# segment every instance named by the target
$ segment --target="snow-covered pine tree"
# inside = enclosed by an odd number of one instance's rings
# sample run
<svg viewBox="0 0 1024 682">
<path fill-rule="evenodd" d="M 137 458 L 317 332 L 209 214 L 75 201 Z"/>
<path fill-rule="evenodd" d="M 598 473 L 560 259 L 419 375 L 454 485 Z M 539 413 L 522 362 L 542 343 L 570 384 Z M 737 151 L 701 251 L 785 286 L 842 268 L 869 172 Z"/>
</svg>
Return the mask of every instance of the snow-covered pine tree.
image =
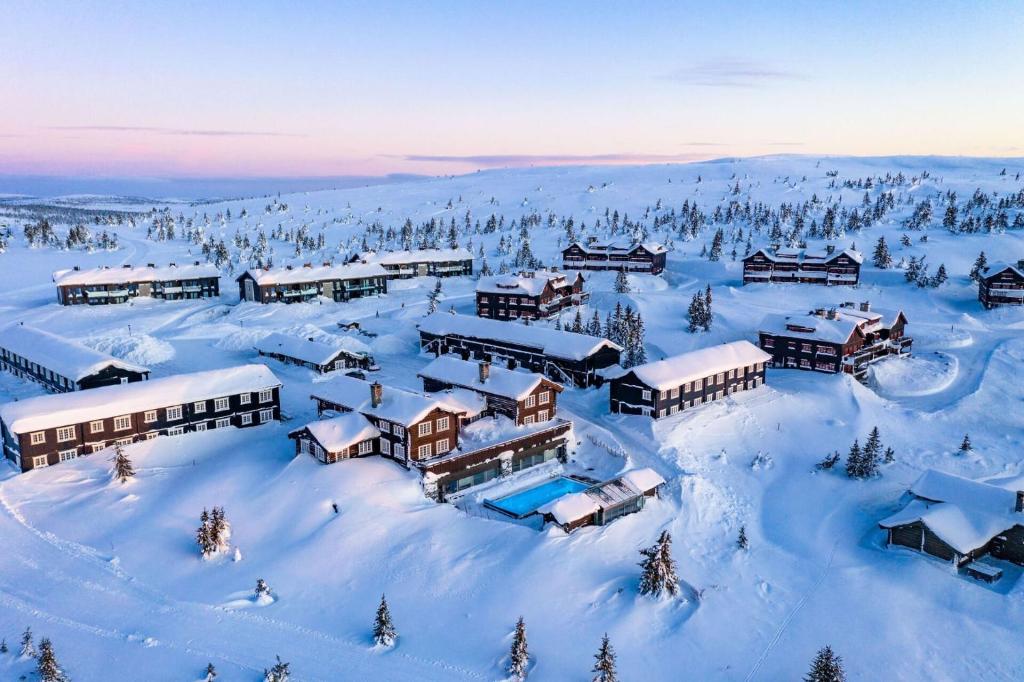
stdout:
<svg viewBox="0 0 1024 682">
<path fill-rule="evenodd" d="M 30 627 L 27 626 L 21 637 L 20 644 L 19 654 L 21 658 L 34 658 L 37 654 L 33 638 L 33 634 Z"/>
<path fill-rule="evenodd" d="M 633 366 L 645 364 L 647 361 L 645 346 L 645 326 L 641 315 L 638 311 L 634 321 L 633 338 Z"/>
<path fill-rule="evenodd" d="M 582 317 L 581 310 L 577 307 L 574 319 L 570 330 L 575 333 L 584 333 L 585 329 Z"/>
<path fill-rule="evenodd" d="M 216 670 L 214 666 L 211 661 L 208 665 L 205 671 L 205 676 L 202 682 L 213 682 L 217 679 L 217 674 Z"/>
<path fill-rule="evenodd" d="M 600 337 L 602 333 L 602 328 L 599 313 L 595 310 L 586 330 L 586 333 L 591 336 Z"/>
<path fill-rule="evenodd" d="M 607 633 L 603 637 L 599 651 L 595 656 L 596 662 L 591 671 L 596 674 L 592 677 L 592 682 L 618 682 L 616 667 L 616 657 Z"/>
<path fill-rule="evenodd" d="M 846 676 L 842 663 L 842 659 L 833 652 L 830 646 L 825 646 L 817 652 L 808 675 L 804 677 L 804 682 L 845 682 Z"/>
<path fill-rule="evenodd" d="M 614 293 L 625 294 L 630 292 L 630 287 L 625 269 L 620 269 L 617 274 L 614 286 Z"/>
<path fill-rule="evenodd" d="M 510 679 L 516 682 L 521 682 L 526 679 L 528 671 L 529 657 L 525 625 L 523 617 L 521 615 L 516 624 L 513 640 L 510 651 L 510 658 L 507 670 Z"/>
<path fill-rule="evenodd" d="M 938 287 L 945 283 L 948 279 L 948 274 L 944 265 L 941 262 L 931 282 L 931 287 Z"/>
<path fill-rule="evenodd" d="M 745 529 L 745 525 L 741 525 L 738 535 L 737 541 L 737 545 L 740 549 L 744 550 L 748 549 L 749 545 L 749 541 Z"/>
<path fill-rule="evenodd" d="M 264 682 L 289 682 L 290 678 L 290 663 L 282 661 L 279 655 L 277 655 L 275 665 L 270 669 L 264 671 Z"/>
<path fill-rule="evenodd" d="M 385 596 L 382 593 L 382 598 L 376 613 L 375 621 L 373 631 L 373 636 L 375 643 L 379 646 L 390 647 L 394 645 L 397 639 L 398 635 L 393 623 Z"/>
<path fill-rule="evenodd" d="M 709 283 L 706 287 L 704 296 L 703 327 L 705 331 L 708 331 L 712 325 L 714 317 L 712 306 L 712 290 Z"/>
<path fill-rule="evenodd" d="M 676 571 L 676 565 L 671 555 L 671 535 L 667 530 L 663 530 L 657 542 L 652 546 L 639 551 L 645 557 L 639 564 L 642 568 L 639 590 L 642 595 L 651 595 L 658 597 L 665 593 L 675 597 L 679 591 L 679 583 Z"/>
<path fill-rule="evenodd" d="M 722 229 L 718 228 L 713 237 L 712 244 L 707 256 L 710 261 L 719 261 L 721 257 L 723 249 L 724 235 Z"/>
<path fill-rule="evenodd" d="M 67 682 L 68 679 L 61 668 L 55 656 L 51 642 L 48 638 L 44 637 L 40 641 L 38 658 L 37 663 L 37 672 L 40 682 Z"/>
<path fill-rule="evenodd" d="M 905 279 L 907 282 L 914 283 L 919 279 L 922 267 L 921 263 L 916 256 L 911 256 L 904 273 Z"/>
<path fill-rule="evenodd" d="M 0 640 L 0 654 L 5 654 L 9 652 L 9 649 L 5 638 L 1 639 Z"/>
<path fill-rule="evenodd" d="M 892 447 L 887 447 L 884 453 L 883 458 L 884 463 L 888 464 L 895 462 L 895 455 L 894 451 Z"/>
<path fill-rule="evenodd" d="M 215 547 L 210 539 L 209 530 L 209 516 L 208 511 L 204 509 L 201 516 L 201 523 L 196 532 L 196 542 L 201 552 L 204 557 L 209 556 L 213 553 Z"/>
<path fill-rule="evenodd" d="M 962 454 L 971 451 L 973 447 L 968 434 L 965 434 L 960 446 L 959 449 Z"/>
<path fill-rule="evenodd" d="M 125 452 L 123 447 L 120 443 L 116 443 L 114 456 L 111 461 L 114 465 L 113 475 L 114 479 L 119 481 L 123 484 L 127 482 L 129 478 L 135 477 L 135 472 L 131 461 Z"/>
<path fill-rule="evenodd" d="M 693 295 L 688 311 L 688 331 L 692 333 L 704 328 L 704 297 L 698 292 Z"/>
<path fill-rule="evenodd" d="M 846 469 L 847 477 L 854 478 L 862 478 L 864 475 L 864 464 L 863 455 L 858 440 L 855 440 L 847 456 Z"/>
<path fill-rule="evenodd" d="M 831 470 L 841 458 L 839 451 L 835 451 L 834 453 L 827 455 L 819 462 L 815 466 L 816 469 L 821 470 Z"/>
<path fill-rule="evenodd" d="M 255 591 L 255 596 L 256 600 L 260 600 L 262 598 L 270 595 L 271 591 L 269 586 L 263 578 L 258 578 L 256 584 Z"/>
<path fill-rule="evenodd" d="M 865 443 L 862 453 L 866 464 L 870 461 L 874 462 L 876 466 L 882 452 L 882 446 L 880 438 L 880 434 L 877 426 L 874 426 L 870 432 L 868 438 Z"/>
<path fill-rule="evenodd" d="M 980 281 L 982 275 L 988 266 L 987 258 L 983 250 L 979 254 L 970 271 L 971 280 Z"/>
<path fill-rule="evenodd" d="M 885 241 L 884 236 L 880 236 L 875 248 L 873 256 L 873 262 L 875 266 L 881 269 L 888 269 L 892 264 L 892 258 L 887 245 Z"/>
</svg>

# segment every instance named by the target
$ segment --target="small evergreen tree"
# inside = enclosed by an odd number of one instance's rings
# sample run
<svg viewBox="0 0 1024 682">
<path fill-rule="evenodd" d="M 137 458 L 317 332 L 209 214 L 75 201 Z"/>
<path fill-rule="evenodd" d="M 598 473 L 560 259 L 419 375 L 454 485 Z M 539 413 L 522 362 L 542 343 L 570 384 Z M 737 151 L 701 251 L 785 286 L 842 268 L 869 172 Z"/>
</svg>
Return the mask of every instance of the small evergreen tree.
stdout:
<svg viewBox="0 0 1024 682">
<path fill-rule="evenodd" d="M 206 668 L 204 682 L 213 682 L 217 679 L 217 674 L 216 670 L 214 666 L 211 661 Z"/>
<path fill-rule="evenodd" d="M 892 264 L 892 258 L 887 245 L 885 241 L 884 236 L 880 236 L 875 248 L 873 256 L 873 262 L 875 266 L 881 269 L 888 269 Z"/>
<path fill-rule="evenodd" d="M 61 668 L 55 656 L 50 640 L 44 637 L 40 642 L 37 664 L 37 672 L 40 682 L 67 682 L 67 678 Z"/>
<path fill-rule="evenodd" d="M 385 597 L 382 593 L 381 601 L 377 610 L 376 615 L 373 632 L 373 636 L 375 643 L 379 646 L 390 647 L 394 645 L 397 639 L 398 635 L 393 623 Z"/>
<path fill-rule="evenodd" d="M 270 588 L 266 582 L 263 578 L 258 578 L 256 583 L 255 592 L 255 598 L 258 600 L 265 596 L 269 596 L 271 592 Z"/>
<path fill-rule="evenodd" d="M 871 431 L 867 440 L 863 448 L 863 457 L 866 469 L 872 468 L 877 469 L 877 465 L 882 453 L 882 446 L 878 429 L 876 425 Z"/>
<path fill-rule="evenodd" d="M 718 228 L 713 237 L 711 248 L 707 255 L 710 261 L 719 261 L 721 257 L 723 248 L 724 236 L 722 229 Z"/>
<path fill-rule="evenodd" d="M 592 677 L 592 682 L 618 682 L 616 667 L 616 657 L 607 634 L 602 637 L 602 642 L 598 652 L 595 656 L 596 662 L 591 671 L 596 674 Z"/>
<path fill-rule="evenodd" d="M 743 550 L 748 549 L 749 545 L 749 541 L 745 530 L 745 526 L 740 526 L 737 542 L 738 547 Z"/>
<path fill-rule="evenodd" d="M 289 682 L 290 678 L 290 664 L 282 661 L 279 655 L 278 655 L 274 666 L 270 669 L 264 671 L 264 682 Z"/>
<path fill-rule="evenodd" d="M 894 451 L 891 447 L 887 447 L 884 454 L 884 463 L 889 464 L 895 462 L 895 455 Z"/>
<path fill-rule="evenodd" d="M 971 268 L 970 274 L 971 280 L 980 281 L 984 272 L 988 266 L 987 258 L 984 252 L 982 250 Z"/>
<path fill-rule="evenodd" d="M 944 265 L 941 262 L 930 284 L 934 287 L 938 287 L 945 283 L 948 279 L 948 274 Z"/>
<path fill-rule="evenodd" d="M 864 464 L 862 452 L 858 442 L 856 439 L 847 456 L 846 469 L 847 477 L 856 478 L 862 478 L 864 475 Z"/>
<path fill-rule="evenodd" d="M 19 654 L 22 658 L 34 658 L 37 654 L 33 639 L 33 634 L 30 627 L 26 627 L 21 638 Z"/>
<path fill-rule="evenodd" d="M 834 453 L 827 455 L 819 462 L 814 466 L 819 470 L 830 470 L 837 464 L 841 457 L 839 452 L 835 451 Z"/>
<path fill-rule="evenodd" d="M 520 682 L 527 677 L 529 657 L 524 619 L 520 616 L 516 624 L 514 636 L 510 652 L 510 660 L 507 671 L 509 677 L 517 682 Z"/>
<path fill-rule="evenodd" d="M 5 639 L 0 639 L 0 654 L 5 654 L 9 652 L 9 649 L 7 644 L 6 643 L 6 639 L 4 638 Z"/>
<path fill-rule="evenodd" d="M 959 449 L 962 454 L 964 454 L 972 450 L 973 447 L 968 434 L 965 435 Z"/>
<path fill-rule="evenodd" d="M 824 646 L 816 655 L 808 675 L 804 677 L 804 682 L 845 682 L 846 677 L 844 669 L 842 665 L 842 659 L 833 652 L 830 646 Z"/>
<path fill-rule="evenodd" d="M 639 588 L 642 595 L 650 594 L 658 597 L 665 593 L 675 597 L 679 591 L 679 583 L 676 571 L 676 565 L 671 555 L 671 536 L 667 530 L 663 530 L 657 542 L 652 546 L 639 551 L 645 558 L 638 564 L 643 568 Z"/>
<path fill-rule="evenodd" d="M 624 294 L 631 291 L 625 269 L 620 269 L 617 274 L 614 286 L 615 293 Z"/>
<path fill-rule="evenodd" d="M 691 333 L 695 332 L 699 329 L 705 328 L 704 321 L 705 317 L 704 308 L 704 297 L 698 292 L 693 295 L 688 311 L 688 316 L 689 320 L 688 329 Z"/>
<path fill-rule="evenodd" d="M 111 460 L 114 464 L 113 476 L 115 480 L 119 480 L 122 484 L 126 483 L 128 479 L 135 476 L 133 465 L 120 443 L 115 444 L 115 453 L 113 459 Z"/>
<path fill-rule="evenodd" d="M 714 317 L 712 307 L 712 290 L 709 283 L 706 287 L 704 297 L 704 308 L 703 327 L 705 331 L 708 331 L 712 325 Z"/>
</svg>

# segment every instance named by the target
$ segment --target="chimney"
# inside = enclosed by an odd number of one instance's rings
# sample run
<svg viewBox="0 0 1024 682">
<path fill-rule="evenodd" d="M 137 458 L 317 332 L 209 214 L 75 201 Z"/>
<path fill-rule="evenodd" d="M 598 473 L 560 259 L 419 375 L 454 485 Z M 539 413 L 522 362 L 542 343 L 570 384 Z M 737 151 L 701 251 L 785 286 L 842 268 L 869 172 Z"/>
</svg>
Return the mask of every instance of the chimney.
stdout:
<svg viewBox="0 0 1024 682">
<path fill-rule="evenodd" d="M 869 301 L 865 301 L 860 303 L 860 311 L 865 312 L 870 312 L 870 303 Z"/>
<path fill-rule="evenodd" d="M 133 267 L 129 264 L 124 264 L 121 266 L 125 269 L 130 269 Z"/>
<path fill-rule="evenodd" d="M 835 251 L 835 246 L 831 244 L 827 245 L 826 246 L 826 252 L 828 255 L 832 255 Z"/>
<path fill-rule="evenodd" d="M 1017 261 L 1017 268 L 1023 270 L 1024 270 L 1024 259 L 1022 259 Z"/>
<path fill-rule="evenodd" d="M 378 407 L 381 405 L 383 398 L 383 387 L 379 382 L 375 382 L 370 385 L 371 403 L 374 408 Z"/>
<path fill-rule="evenodd" d="M 480 383 L 482 384 L 486 383 L 489 378 L 490 368 L 490 363 L 486 361 L 478 363 L 478 374 Z"/>
<path fill-rule="evenodd" d="M 838 319 L 838 314 L 835 308 L 832 308 L 827 311 L 827 318 L 831 320 L 835 320 Z"/>
<path fill-rule="evenodd" d="M 821 318 L 825 318 L 826 316 L 826 310 L 823 308 L 819 308 L 815 309 L 813 314 Z"/>
<path fill-rule="evenodd" d="M 200 261 L 197 260 L 193 262 L 195 266 L 199 266 L 200 265 Z"/>
<path fill-rule="evenodd" d="M 305 268 L 312 268 L 312 263 L 310 262 L 306 262 L 308 263 L 304 263 L 303 266 Z"/>
<path fill-rule="evenodd" d="M 176 267 L 176 263 L 171 262 L 169 265 L 171 267 Z"/>
<path fill-rule="evenodd" d="M 80 271 L 80 266 L 76 265 L 74 267 L 73 265 L 73 270 L 76 271 Z"/>
<path fill-rule="evenodd" d="M 147 267 L 151 268 L 155 268 L 155 264 L 153 263 L 147 263 Z"/>
<path fill-rule="evenodd" d="M 331 267 L 331 266 L 330 262 L 327 261 L 323 261 L 322 264 L 323 267 Z"/>
<path fill-rule="evenodd" d="M 1016 498 L 1015 511 L 1019 513 L 1020 512 L 1024 512 L 1024 491 L 1016 491 Z"/>
</svg>

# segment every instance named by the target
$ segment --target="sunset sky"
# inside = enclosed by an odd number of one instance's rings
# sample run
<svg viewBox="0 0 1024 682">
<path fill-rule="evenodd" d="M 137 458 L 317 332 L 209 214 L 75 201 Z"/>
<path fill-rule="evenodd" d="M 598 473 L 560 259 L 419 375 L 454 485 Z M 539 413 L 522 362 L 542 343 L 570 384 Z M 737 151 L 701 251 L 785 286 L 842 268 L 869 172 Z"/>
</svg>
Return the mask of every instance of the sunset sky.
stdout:
<svg viewBox="0 0 1024 682">
<path fill-rule="evenodd" d="M 782 153 L 1024 156 L 1024 6 L 1015 2 L 900 3 L 464 2 L 63 2 L 7 0 L 0 4 L 0 174 L 149 175 L 166 177 L 372 175 L 391 173 L 458 173 L 493 167 L 576 163 L 637 163 Z"/>
</svg>

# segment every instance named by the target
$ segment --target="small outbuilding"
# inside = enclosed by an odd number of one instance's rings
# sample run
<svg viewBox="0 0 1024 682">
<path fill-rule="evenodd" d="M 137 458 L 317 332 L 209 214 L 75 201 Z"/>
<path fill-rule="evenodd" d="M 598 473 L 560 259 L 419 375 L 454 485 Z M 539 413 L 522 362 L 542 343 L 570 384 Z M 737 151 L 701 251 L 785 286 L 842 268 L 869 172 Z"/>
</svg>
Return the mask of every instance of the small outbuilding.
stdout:
<svg viewBox="0 0 1024 682">
<path fill-rule="evenodd" d="M 323 463 L 328 464 L 342 460 L 376 454 L 380 431 L 361 414 L 354 412 L 349 412 L 333 418 L 313 422 L 288 434 L 296 443 L 296 453 L 310 454 Z"/>
<path fill-rule="evenodd" d="M 555 523 L 568 533 L 587 525 L 605 525 L 622 516 L 639 511 L 645 506 L 647 498 L 655 497 L 665 481 L 654 469 L 644 468 L 627 472 L 615 478 L 597 484 L 581 492 L 567 494 L 537 509 L 546 522 Z"/>
</svg>

